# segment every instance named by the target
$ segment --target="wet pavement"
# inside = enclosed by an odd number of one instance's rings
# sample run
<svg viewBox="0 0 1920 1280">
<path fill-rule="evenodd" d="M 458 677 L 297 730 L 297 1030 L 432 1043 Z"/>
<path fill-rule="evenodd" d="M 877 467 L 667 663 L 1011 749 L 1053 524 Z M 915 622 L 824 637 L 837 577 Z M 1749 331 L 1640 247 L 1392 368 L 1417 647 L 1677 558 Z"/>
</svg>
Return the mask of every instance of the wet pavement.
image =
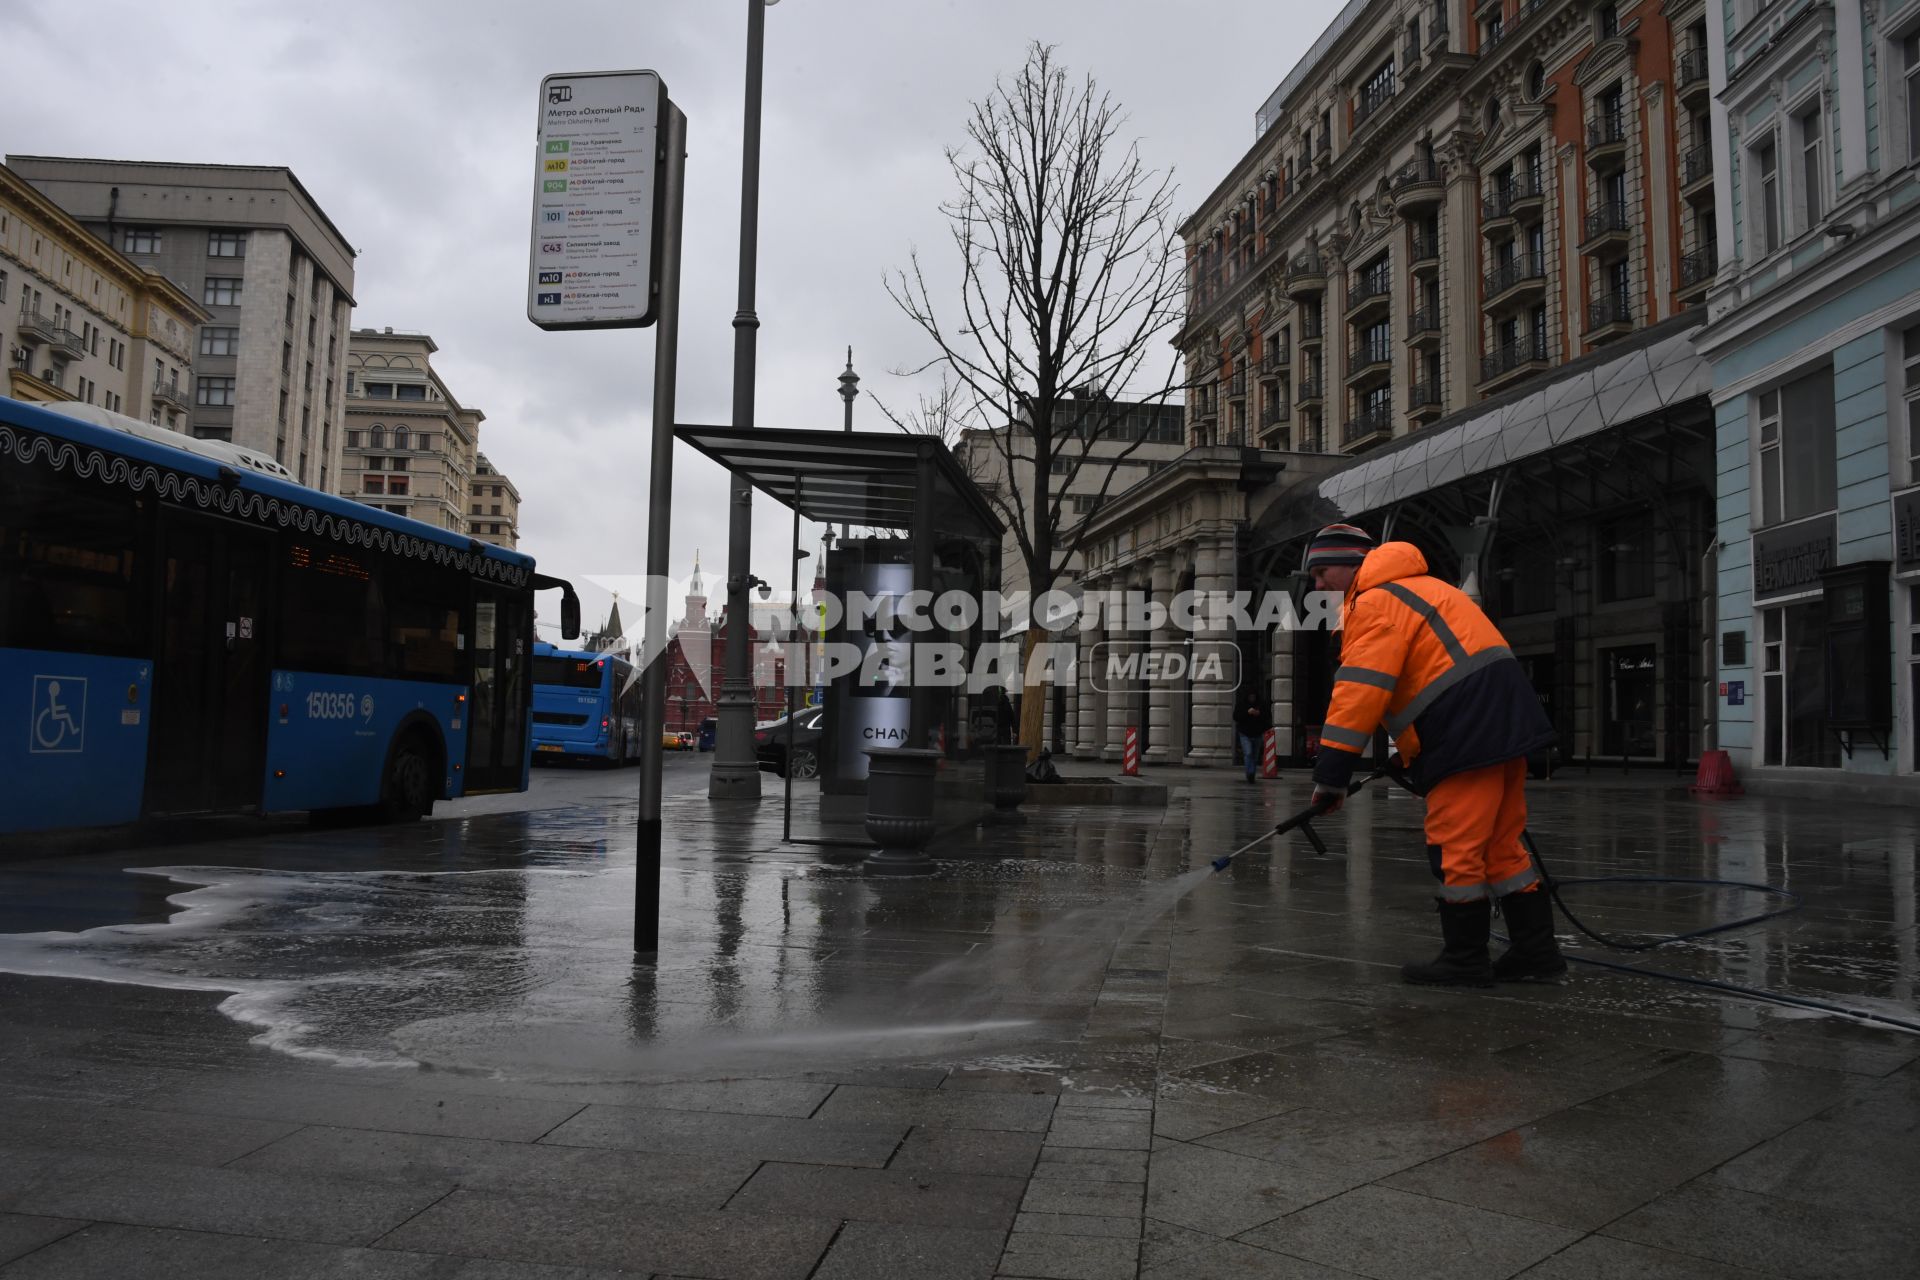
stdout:
<svg viewBox="0 0 1920 1280">
<path fill-rule="evenodd" d="M 1396 966 L 1438 948 L 1417 800 L 1375 787 L 1322 827 L 1334 857 L 1276 840 L 1211 876 L 1205 866 L 1305 802 L 1304 777 L 1246 786 L 1236 774 L 1168 771 L 1169 808 L 1029 808 L 1026 825 L 945 837 L 936 878 L 877 882 L 781 837 L 776 782 L 760 807 L 712 806 L 694 786 L 670 795 L 659 963 L 632 957 L 633 809 L 622 778 L 539 777 L 516 811 L 455 814 L 405 830 L 261 831 L 236 839 L 0 865 L 0 1276 L 715 1277 L 1573 1277 L 1906 1276 L 1920 1244 L 1910 1205 L 1920 1181 L 1920 1037 L 1891 1024 L 1919 1024 L 1915 816 L 1901 809 L 1756 799 L 1694 802 L 1673 777 L 1568 776 L 1532 789 L 1540 852 L 1558 873 L 1758 882 L 1800 895 L 1799 911 L 1752 927 L 1627 956 L 1560 934 L 1571 956 L 1641 965 L 1691 984 L 1577 963 L 1565 984 L 1464 992 L 1403 987 Z M 1565 901 L 1600 933 L 1645 939 L 1774 909 L 1781 899 L 1714 885 L 1601 883 L 1568 888 Z M 1698 982 L 1764 990 L 1799 1004 L 1768 1002 Z"/>
</svg>

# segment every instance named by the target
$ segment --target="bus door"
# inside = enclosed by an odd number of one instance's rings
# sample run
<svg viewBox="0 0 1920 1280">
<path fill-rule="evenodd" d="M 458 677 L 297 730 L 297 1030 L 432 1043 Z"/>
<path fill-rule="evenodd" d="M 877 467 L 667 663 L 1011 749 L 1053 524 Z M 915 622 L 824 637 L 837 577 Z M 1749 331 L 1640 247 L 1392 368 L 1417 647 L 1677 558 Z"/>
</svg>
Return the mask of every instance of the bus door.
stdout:
<svg viewBox="0 0 1920 1280">
<path fill-rule="evenodd" d="M 528 596 L 478 582 L 474 587 L 473 666 L 465 791 L 517 790 L 523 785 L 529 750 L 527 731 L 530 692 L 531 608 Z"/>
<path fill-rule="evenodd" d="M 162 511 L 160 533 L 161 600 L 153 689 L 153 719 L 148 756 L 146 809 L 150 814 L 243 809 L 259 803 L 264 756 L 271 647 L 267 633 L 272 535 L 246 525 Z"/>
</svg>

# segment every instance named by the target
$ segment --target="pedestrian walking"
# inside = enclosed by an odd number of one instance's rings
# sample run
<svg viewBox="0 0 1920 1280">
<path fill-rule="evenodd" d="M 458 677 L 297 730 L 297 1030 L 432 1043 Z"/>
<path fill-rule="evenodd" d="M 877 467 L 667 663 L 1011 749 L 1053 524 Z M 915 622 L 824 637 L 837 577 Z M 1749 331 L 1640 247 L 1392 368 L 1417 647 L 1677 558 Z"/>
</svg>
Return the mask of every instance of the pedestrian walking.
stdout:
<svg viewBox="0 0 1920 1280">
<path fill-rule="evenodd" d="M 1376 543 L 1363 529 L 1338 523 L 1321 529 L 1310 544 L 1305 566 L 1317 590 L 1342 592 L 1344 600 L 1340 663 L 1320 742 L 1313 798 L 1336 811 L 1344 802 L 1354 769 L 1382 724 L 1391 734 L 1408 771 L 1409 785 L 1426 799 L 1425 834 L 1430 865 L 1441 886 L 1438 903 L 1444 947 L 1433 963 L 1404 965 L 1402 978 L 1411 983 L 1486 986 L 1497 980 L 1550 979 L 1567 970 L 1554 936 L 1550 899 L 1520 838 L 1526 825 L 1526 755 L 1551 744 L 1554 734 L 1534 692 L 1500 632 L 1468 596 L 1430 573 L 1420 550 L 1405 542 Z M 1493 899 L 1498 898 L 1511 942 L 1508 952 L 1490 963 L 1488 947 Z"/>
<path fill-rule="evenodd" d="M 1265 733 L 1270 724 L 1266 705 L 1255 682 L 1247 681 L 1242 687 L 1234 712 L 1234 725 L 1243 759 L 1246 783 L 1254 783 L 1263 749 Z"/>
<path fill-rule="evenodd" d="M 1017 739 L 1017 720 L 1014 706 L 1004 687 L 995 685 L 993 695 L 996 741 L 1001 744 L 1013 744 Z"/>
</svg>

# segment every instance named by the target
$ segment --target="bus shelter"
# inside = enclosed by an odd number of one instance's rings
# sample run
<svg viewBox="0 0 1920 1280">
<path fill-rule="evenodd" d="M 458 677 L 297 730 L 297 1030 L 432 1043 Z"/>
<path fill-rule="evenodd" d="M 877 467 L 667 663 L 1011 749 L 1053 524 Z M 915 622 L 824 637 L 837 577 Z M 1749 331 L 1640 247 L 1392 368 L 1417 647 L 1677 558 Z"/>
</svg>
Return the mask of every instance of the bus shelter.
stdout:
<svg viewBox="0 0 1920 1280">
<path fill-rule="evenodd" d="M 952 453 L 938 439 L 898 433 L 750 429 L 681 425 L 676 437 L 791 510 L 796 574 L 802 518 L 829 527 L 823 577 L 826 592 L 843 604 L 864 597 L 867 608 L 823 610 L 827 625 L 799 626 L 789 640 L 805 647 L 811 667 L 822 654 L 837 654 L 836 675 L 819 683 L 825 703 L 818 756 L 825 820 L 835 815 L 834 797 L 865 797 L 870 747 L 932 748 L 955 765 L 976 761 L 991 690 L 914 678 L 917 660 L 926 674 L 924 645 L 957 646 L 970 673 L 1001 628 L 984 610 L 922 610 L 910 626 L 897 606 L 912 591 L 937 599 L 951 592 L 978 603 L 999 589 L 1002 524 Z M 788 674 L 789 690 L 816 687 L 811 671 L 804 682 Z M 840 806 L 851 819 L 864 802 L 854 799 Z M 948 784 L 961 784 L 963 774 L 951 769 Z"/>
</svg>

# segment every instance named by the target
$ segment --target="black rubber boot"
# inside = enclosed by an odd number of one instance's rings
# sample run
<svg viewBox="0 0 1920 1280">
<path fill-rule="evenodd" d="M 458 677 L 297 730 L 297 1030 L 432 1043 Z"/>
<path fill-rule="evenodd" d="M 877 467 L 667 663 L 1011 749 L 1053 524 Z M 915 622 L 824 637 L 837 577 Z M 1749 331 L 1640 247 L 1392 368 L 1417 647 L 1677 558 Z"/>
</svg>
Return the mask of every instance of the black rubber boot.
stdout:
<svg viewBox="0 0 1920 1280">
<path fill-rule="evenodd" d="M 1568 965 L 1558 948 L 1555 936 L 1551 896 L 1544 886 L 1529 892 L 1517 892 L 1501 897 L 1501 910 L 1510 942 L 1508 951 L 1493 962 L 1493 974 L 1497 981 L 1553 981 L 1566 975 Z"/>
<path fill-rule="evenodd" d="M 1439 901 L 1438 906 L 1444 943 L 1443 950 L 1433 962 L 1405 964 L 1402 969 L 1403 980 L 1413 984 L 1486 987 L 1494 985 L 1494 976 L 1488 950 L 1491 915 L 1491 901 L 1484 898 L 1465 902 Z"/>
</svg>

